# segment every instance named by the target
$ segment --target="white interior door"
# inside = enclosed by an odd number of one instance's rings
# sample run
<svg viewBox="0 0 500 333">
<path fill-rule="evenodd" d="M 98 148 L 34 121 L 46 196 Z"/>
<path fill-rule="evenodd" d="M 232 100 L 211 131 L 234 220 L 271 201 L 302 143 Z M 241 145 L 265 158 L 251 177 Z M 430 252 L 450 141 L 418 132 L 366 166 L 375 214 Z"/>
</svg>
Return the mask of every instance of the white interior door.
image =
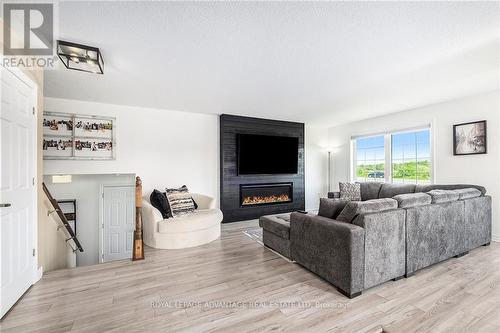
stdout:
<svg viewBox="0 0 500 333">
<path fill-rule="evenodd" d="M 132 256 L 133 242 L 133 238 L 135 227 L 135 186 L 103 186 L 103 262 L 131 258 Z"/>
<path fill-rule="evenodd" d="M 0 171 L 0 265 L 0 318 L 4 315 L 33 283 L 37 266 L 35 254 L 36 238 L 36 188 L 35 184 L 36 164 L 36 118 L 34 114 L 35 88 L 29 86 L 11 72 L 0 66 L 1 85 L 0 90 L 1 97 L 0 118 L 0 148 L 1 152 Z"/>
</svg>

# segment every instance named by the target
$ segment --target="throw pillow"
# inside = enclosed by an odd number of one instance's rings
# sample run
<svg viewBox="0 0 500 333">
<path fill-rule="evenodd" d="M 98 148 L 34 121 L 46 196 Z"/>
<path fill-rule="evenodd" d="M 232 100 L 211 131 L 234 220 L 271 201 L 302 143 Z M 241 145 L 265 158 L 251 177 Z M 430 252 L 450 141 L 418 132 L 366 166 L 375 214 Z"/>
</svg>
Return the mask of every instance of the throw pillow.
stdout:
<svg viewBox="0 0 500 333">
<path fill-rule="evenodd" d="M 175 217 L 193 212 L 195 210 L 194 201 L 191 196 L 186 185 L 181 186 L 183 187 L 170 189 L 166 188 L 166 196 L 172 212 L 172 216 Z"/>
<path fill-rule="evenodd" d="M 165 193 L 163 193 L 155 189 L 151 194 L 150 197 L 150 201 L 151 205 L 159 210 L 162 215 L 163 218 L 166 219 L 170 217 L 172 217 L 169 204 L 166 197 Z"/>
<path fill-rule="evenodd" d="M 355 201 L 361 201 L 361 190 L 360 185 L 361 184 L 357 183 L 339 182 L 340 196 L 341 201 L 342 200 Z"/>
</svg>

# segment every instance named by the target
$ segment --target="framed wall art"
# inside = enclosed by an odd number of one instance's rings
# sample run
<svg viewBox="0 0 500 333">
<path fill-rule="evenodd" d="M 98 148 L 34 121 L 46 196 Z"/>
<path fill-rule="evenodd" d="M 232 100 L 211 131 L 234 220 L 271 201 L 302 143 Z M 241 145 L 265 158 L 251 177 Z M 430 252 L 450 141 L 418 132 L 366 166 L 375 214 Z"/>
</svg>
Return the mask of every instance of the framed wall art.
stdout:
<svg viewBox="0 0 500 333">
<path fill-rule="evenodd" d="M 453 126 L 454 155 L 464 155 L 487 154 L 487 124 L 486 119 L 482 121 L 480 121 L 458 124 Z"/>
<path fill-rule="evenodd" d="M 115 124 L 116 118 L 110 117 L 69 114 L 48 112 L 44 112 L 43 123 L 43 155 L 44 159 L 63 159 L 86 160 L 111 160 L 115 159 L 115 148 L 116 144 L 115 135 Z"/>
</svg>

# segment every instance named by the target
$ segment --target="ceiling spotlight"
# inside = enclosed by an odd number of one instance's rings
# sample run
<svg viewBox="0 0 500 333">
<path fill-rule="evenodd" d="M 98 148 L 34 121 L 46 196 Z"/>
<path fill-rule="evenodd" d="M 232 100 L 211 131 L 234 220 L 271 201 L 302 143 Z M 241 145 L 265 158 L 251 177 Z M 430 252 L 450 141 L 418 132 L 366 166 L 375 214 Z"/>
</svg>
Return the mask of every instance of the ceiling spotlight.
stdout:
<svg viewBox="0 0 500 333">
<path fill-rule="evenodd" d="M 65 41 L 58 40 L 57 51 L 60 59 L 67 69 L 71 69 L 81 71 L 92 73 L 103 74 L 104 66 L 104 62 L 99 48 Z"/>
<path fill-rule="evenodd" d="M 79 63 L 80 61 L 79 56 L 76 54 L 71 54 L 71 60 L 76 63 Z"/>
<path fill-rule="evenodd" d="M 91 65 L 94 65 L 95 64 L 94 60 L 91 59 L 88 53 L 88 51 L 87 50 L 86 55 L 85 59 L 86 57 L 86 62 Z"/>
</svg>

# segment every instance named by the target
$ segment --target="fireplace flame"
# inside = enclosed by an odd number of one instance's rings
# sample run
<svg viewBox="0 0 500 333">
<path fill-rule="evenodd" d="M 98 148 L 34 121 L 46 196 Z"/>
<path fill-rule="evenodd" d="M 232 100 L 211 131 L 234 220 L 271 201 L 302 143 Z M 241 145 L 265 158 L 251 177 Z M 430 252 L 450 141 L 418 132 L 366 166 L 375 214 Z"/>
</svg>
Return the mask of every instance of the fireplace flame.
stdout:
<svg viewBox="0 0 500 333">
<path fill-rule="evenodd" d="M 286 194 L 281 194 L 281 195 L 259 196 L 254 196 L 244 197 L 243 200 L 242 205 L 250 205 L 261 204 L 272 203 L 287 202 L 291 201 L 289 196 Z"/>
</svg>

